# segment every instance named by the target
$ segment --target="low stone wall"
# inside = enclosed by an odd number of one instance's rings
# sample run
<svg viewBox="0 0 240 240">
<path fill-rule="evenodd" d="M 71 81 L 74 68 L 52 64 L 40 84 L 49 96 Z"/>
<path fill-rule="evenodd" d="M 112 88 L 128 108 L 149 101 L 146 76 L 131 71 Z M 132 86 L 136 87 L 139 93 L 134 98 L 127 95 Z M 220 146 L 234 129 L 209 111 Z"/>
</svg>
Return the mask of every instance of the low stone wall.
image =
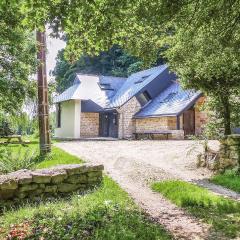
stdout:
<svg viewBox="0 0 240 240">
<path fill-rule="evenodd" d="M 240 135 L 238 134 L 232 134 L 234 135 L 230 135 L 220 141 L 221 142 L 219 154 L 219 164 L 220 164 L 219 168 L 222 169 L 230 168 L 234 167 L 239 166 L 240 162 Z"/>
<path fill-rule="evenodd" d="M 237 135 L 233 134 L 235 135 L 230 135 L 225 137 L 225 138 L 220 140 L 220 147 L 219 151 L 213 151 L 213 150 L 206 147 L 204 153 L 198 155 L 198 160 L 197 165 L 200 167 L 206 167 L 211 170 L 218 171 L 222 172 L 227 169 L 231 169 L 240 166 L 240 135 Z"/>
<path fill-rule="evenodd" d="M 53 196 L 59 194 L 63 194 L 71 192 L 78 190 L 83 191 L 90 189 L 100 184 L 102 180 L 103 165 L 93 165 L 83 164 L 84 165 L 75 164 L 73 165 L 63 165 L 52 168 L 33 171 L 29 170 L 21 170 L 5 175 L 0 175 L 0 200 L 15 199 L 32 198 L 36 196 Z"/>
</svg>

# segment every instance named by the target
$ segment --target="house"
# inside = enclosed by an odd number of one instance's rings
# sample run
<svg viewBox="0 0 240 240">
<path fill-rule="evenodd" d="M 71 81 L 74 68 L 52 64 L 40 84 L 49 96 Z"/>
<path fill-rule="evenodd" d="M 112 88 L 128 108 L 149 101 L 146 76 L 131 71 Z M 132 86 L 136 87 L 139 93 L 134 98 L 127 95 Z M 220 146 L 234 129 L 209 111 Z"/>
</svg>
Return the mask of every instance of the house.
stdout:
<svg viewBox="0 0 240 240">
<path fill-rule="evenodd" d="M 167 131 L 171 133 L 171 138 L 183 139 L 185 135 L 192 135 L 201 133 L 202 129 L 207 118 L 206 113 L 200 111 L 200 106 L 205 101 L 200 91 L 187 90 L 183 90 L 177 81 L 177 76 L 168 69 L 167 65 L 162 65 L 150 69 L 135 73 L 127 78 L 123 78 L 108 76 L 77 75 L 73 85 L 54 99 L 57 107 L 57 126 L 55 130 L 55 137 L 60 138 L 69 138 L 74 139 L 92 137 L 112 137 L 121 139 L 132 138 L 135 133 L 143 133 Z"/>
</svg>

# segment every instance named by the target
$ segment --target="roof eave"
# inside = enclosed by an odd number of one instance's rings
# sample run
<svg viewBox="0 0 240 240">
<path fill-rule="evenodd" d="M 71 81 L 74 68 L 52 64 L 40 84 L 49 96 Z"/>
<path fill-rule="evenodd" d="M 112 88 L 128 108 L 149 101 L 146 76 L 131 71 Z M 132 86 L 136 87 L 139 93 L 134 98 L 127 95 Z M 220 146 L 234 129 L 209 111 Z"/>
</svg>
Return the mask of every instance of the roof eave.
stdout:
<svg viewBox="0 0 240 240">
<path fill-rule="evenodd" d="M 187 106 L 182 109 L 182 110 L 177 113 L 177 116 L 179 116 L 185 111 L 192 107 L 196 102 L 199 98 L 203 96 L 203 92 L 202 94 L 201 92 L 195 96 L 189 104 L 187 104 Z"/>
<path fill-rule="evenodd" d="M 193 106 L 199 98 L 203 96 L 203 93 L 200 93 L 196 95 L 188 105 L 187 103 L 187 106 L 182 109 L 181 110 L 181 111 L 174 113 L 159 114 L 151 115 L 141 116 L 137 116 L 137 115 L 141 110 L 134 116 L 132 117 L 135 119 L 140 118 L 138 119 L 145 118 L 150 118 L 167 117 L 176 116 L 176 117 L 180 116 L 183 112 L 187 110 Z"/>
</svg>

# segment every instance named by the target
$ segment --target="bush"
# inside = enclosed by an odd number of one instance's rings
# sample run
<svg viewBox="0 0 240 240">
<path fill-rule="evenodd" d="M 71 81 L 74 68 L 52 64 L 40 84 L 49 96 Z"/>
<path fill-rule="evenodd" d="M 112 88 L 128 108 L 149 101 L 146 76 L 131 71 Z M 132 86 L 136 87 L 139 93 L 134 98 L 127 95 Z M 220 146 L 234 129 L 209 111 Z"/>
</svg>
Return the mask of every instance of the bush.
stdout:
<svg viewBox="0 0 240 240">
<path fill-rule="evenodd" d="M 22 169 L 29 169 L 33 167 L 33 166 L 38 160 L 37 156 L 36 151 L 30 150 L 24 150 L 21 148 L 18 149 L 18 151 L 14 151 L 10 148 L 1 145 L 0 150 L 0 174 L 4 174 Z"/>
</svg>

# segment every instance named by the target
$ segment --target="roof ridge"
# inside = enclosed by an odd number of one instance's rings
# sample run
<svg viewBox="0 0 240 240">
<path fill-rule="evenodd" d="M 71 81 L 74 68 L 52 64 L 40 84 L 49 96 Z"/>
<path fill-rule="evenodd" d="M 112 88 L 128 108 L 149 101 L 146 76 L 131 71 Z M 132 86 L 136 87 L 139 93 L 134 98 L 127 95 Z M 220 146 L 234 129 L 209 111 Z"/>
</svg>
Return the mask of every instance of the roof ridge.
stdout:
<svg viewBox="0 0 240 240">
<path fill-rule="evenodd" d="M 153 67 L 143 70 L 133 73 L 129 76 L 129 77 L 133 75 L 136 75 L 141 74 L 148 71 L 159 69 L 165 67 L 167 67 L 167 64 L 163 64 L 161 65 L 160 65 Z"/>
</svg>

